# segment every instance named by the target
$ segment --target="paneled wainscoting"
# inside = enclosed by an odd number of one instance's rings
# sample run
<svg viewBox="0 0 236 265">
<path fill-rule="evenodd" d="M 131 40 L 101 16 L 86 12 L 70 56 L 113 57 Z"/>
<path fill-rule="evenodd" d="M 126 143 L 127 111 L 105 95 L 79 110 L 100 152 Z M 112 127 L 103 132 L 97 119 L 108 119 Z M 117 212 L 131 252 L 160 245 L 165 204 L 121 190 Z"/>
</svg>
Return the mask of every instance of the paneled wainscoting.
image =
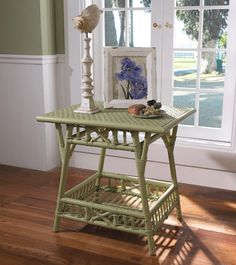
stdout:
<svg viewBox="0 0 236 265">
<path fill-rule="evenodd" d="M 64 55 L 16 55 L 0 54 L 0 74 L 1 86 L 0 107 L 1 133 L 0 144 L 1 148 L 0 157 L 0 163 L 22 167 L 44 170 L 51 169 L 59 164 L 56 140 L 54 126 L 38 124 L 35 119 L 37 115 L 54 110 L 59 107 L 65 106 L 64 100 L 65 100 L 64 92 L 65 87 L 64 80 Z"/>
</svg>

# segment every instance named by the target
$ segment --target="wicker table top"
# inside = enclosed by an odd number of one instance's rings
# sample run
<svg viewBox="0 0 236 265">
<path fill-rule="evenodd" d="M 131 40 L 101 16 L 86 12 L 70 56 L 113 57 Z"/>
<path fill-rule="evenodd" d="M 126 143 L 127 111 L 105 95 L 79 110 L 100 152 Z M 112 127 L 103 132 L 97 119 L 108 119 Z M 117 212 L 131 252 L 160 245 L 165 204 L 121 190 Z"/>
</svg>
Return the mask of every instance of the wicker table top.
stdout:
<svg viewBox="0 0 236 265">
<path fill-rule="evenodd" d="M 104 109 L 102 103 L 98 102 L 96 104 L 101 110 L 100 112 L 93 114 L 89 114 L 77 113 L 73 111 L 79 107 L 79 105 L 72 106 L 52 112 L 36 117 L 36 120 L 42 122 L 68 124 L 89 126 L 96 127 L 101 127 L 114 129 L 121 130 L 125 130 L 146 132 L 159 133 L 163 133 L 168 131 L 187 117 L 194 113 L 196 109 L 190 108 L 178 108 L 163 106 L 164 114 L 160 117 L 152 119 L 142 119 L 131 116 L 133 115 L 128 114 L 127 109 Z"/>
</svg>

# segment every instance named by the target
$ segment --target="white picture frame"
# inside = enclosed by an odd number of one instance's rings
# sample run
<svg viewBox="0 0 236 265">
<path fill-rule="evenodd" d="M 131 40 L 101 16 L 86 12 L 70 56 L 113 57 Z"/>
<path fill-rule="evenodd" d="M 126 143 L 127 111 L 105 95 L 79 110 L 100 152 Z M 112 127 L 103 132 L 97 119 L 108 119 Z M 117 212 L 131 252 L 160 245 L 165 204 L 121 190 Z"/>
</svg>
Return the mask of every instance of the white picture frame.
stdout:
<svg viewBox="0 0 236 265">
<path fill-rule="evenodd" d="M 154 47 L 148 48 L 144 47 L 140 48 L 114 47 L 116 48 L 106 47 L 104 51 L 104 108 L 127 108 L 133 104 L 146 104 L 147 100 L 156 99 L 157 90 L 156 85 L 156 50 Z"/>
</svg>

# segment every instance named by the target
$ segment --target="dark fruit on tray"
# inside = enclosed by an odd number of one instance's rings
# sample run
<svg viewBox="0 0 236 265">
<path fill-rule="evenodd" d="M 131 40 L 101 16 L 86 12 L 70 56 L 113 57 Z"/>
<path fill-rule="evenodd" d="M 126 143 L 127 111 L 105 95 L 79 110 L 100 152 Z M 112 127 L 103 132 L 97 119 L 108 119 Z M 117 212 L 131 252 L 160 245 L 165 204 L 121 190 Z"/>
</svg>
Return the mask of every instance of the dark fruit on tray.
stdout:
<svg viewBox="0 0 236 265">
<path fill-rule="evenodd" d="M 157 100 L 151 99 L 153 100 L 148 100 L 147 103 L 148 106 L 152 106 L 156 109 L 160 109 L 162 107 L 162 103 L 160 102 L 155 101 Z"/>
<path fill-rule="evenodd" d="M 147 105 L 150 106 L 154 105 L 156 102 L 156 100 L 152 99 L 154 100 L 149 100 L 147 101 Z"/>
<path fill-rule="evenodd" d="M 155 102 L 153 105 L 155 109 L 160 109 L 162 107 L 162 103 L 160 102 Z"/>
</svg>

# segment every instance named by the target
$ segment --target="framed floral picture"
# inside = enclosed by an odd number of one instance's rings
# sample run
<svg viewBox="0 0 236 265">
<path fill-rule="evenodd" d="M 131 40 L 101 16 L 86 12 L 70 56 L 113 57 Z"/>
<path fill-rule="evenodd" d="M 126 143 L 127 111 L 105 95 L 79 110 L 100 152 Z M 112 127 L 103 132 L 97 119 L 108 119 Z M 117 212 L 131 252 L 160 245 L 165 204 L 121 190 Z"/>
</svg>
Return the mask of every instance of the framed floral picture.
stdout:
<svg viewBox="0 0 236 265">
<path fill-rule="evenodd" d="M 154 99 L 156 98 L 156 52 L 155 48 L 124 48 L 120 47 L 118 48 L 104 48 L 105 57 L 104 82 L 104 106 L 107 108 L 111 107 L 118 108 L 126 108 L 133 104 L 140 104 L 138 103 L 146 104 L 147 100 Z"/>
</svg>

